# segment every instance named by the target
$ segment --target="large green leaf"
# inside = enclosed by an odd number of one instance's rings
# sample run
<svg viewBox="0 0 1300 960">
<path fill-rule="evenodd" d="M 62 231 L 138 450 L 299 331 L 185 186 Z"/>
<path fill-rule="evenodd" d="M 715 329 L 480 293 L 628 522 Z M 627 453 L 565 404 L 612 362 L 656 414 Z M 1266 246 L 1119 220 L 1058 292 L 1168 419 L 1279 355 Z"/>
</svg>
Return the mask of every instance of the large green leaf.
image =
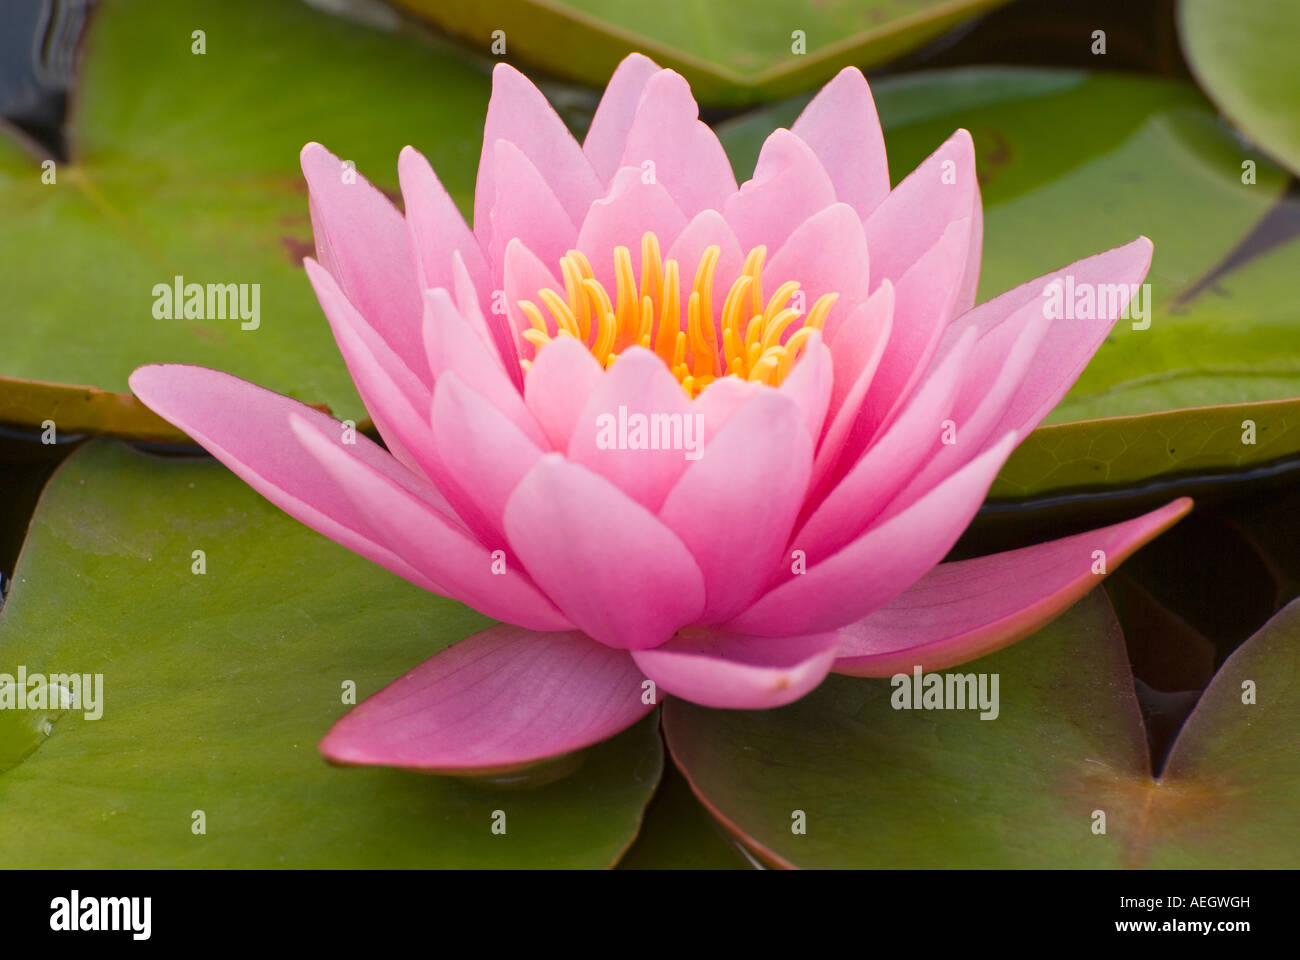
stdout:
<svg viewBox="0 0 1300 960">
<path fill-rule="evenodd" d="M 103 673 L 103 718 L 0 710 L 0 781 L 0 863 L 13 867 L 186 866 L 232 867 L 608 866 L 630 845 L 661 771 L 662 754 L 654 717 L 585 753 L 575 774 L 546 786 L 513 790 L 391 770 L 330 768 L 317 753 L 316 742 L 344 711 L 343 684 L 354 681 L 358 702 L 443 647 L 481 628 L 485 620 L 459 604 L 429 595 L 296 524 L 211 460 L 161 460 L 102 440 L 74 454 L 58 471 L 42 497 L 0 621 L 0 673 Z M 206 574 L 193 573 L 194 550 L 206 550 Z M 192 834 L 192 813 L 206 814 L 206 835 Z M 505 811 L 506 835 L 491 832 L 495 810 Z"/>
<path fill-rule="evenodd" d="M 1181 42 L 1190 66 L 1210 96 L 1244 133 L 1296 173 L 1300 173 L 1300 65 L 1295 56 L 1296 37 L 1300 34 L 1300 6 L 1292 0 L 1181 0 L 1178 15 Z"/>
<path fill-rule="evenodd" d="M 318 14 L 295 0 L 105 0 L 91 18 L 67 133 L 72 158 L 55 168 L 56 183 L 42 183 L 41 160 L 0 132 L 0 261 L 5 262 L 5 293 L 0 312 L 0 377 L 100 389 L 0 381 L 0 420 L 34 425 L 53 415 L 62 431 L 106 430 L 138 436 L 173 439 L 177 434 L 135 401 L 120 396 L 132 368 L 152 361 L 183 361 L 216 367 L 358 420 L 365 414 L 299 263 L 312 248 L 305 187 L 298 165 L 298 151 L 311 139 L 324 143 L 387 191 L 396 190 L 396 155 L 409 142 L 424 150 L 459 203 L 469 205 L 488 90 L 487 77 L 449 53 Z M 188 282 L 260 284 L 260 327 L 244 330 L 237 319 L 155 320 L 153 287 L 179 275 Z M 201 29 L 206 53 L 191 52 Z"/>
<path fill-rule="evenodd" d="M 1153 778 L 1123 639 L 1103 591 L 1094 591 L 1057 622 L 1019 644 L 959 668 L 961 673 L 998 674 L 1000 713 L 985 721 L 975 711 L 893 709 L 891 681 L 834 677 L 791 707 L 761 712 L 713 711 L 673 699 L 666 706 L 664 727 L 672 754 L 706 804 L 759 855 L 776 864 L 810 867 L 1295 867 L 1300 860 L 1300 703 L 1291 693 L 1300 676 L 1300 601 L 1288 606 L 1224 664 L 1186 723 L 1160 779 Z M 1243 682 L 1255 683 L 1257 703 L 1243 704 Z M 807 833 L 793 832 L 796 810 L 804 813 Z M 1105 834 L 1093 832 L 1097 810 L 1105 813 Z"/>
<path fill-rule="evenodd" d="M 1287 176 L 1265 159 L 1241 148 L 1197 92 L 1186 85 L 1157 80 L 1060 70 L 971 68 L 884 79 L 874 86 L 896 182 L 959 126 L 972 131 L 986 215 L 980 300 L 1144 233 L 1154 241 L 1149 330 L 1123 319 L 1047 422 L 1071 425 L 1046 428 L 1016 451 L 993 490 L 993 496 L 1020 496 L 1103 484 L 1132 483 L 1168 474 L 1246 466 L 1300 452 L 1296 403 L 1276 402 L 1300 396 L 1300 307 L 1295 296 L 1295 277 L 1300 274 L 1300 239 L 1292 238 L 1265 250 L 1238 250 L 1263 219 L 1295 204 L 1282 198 Z M 747 173 L 767 132 L 794 119 L 803 100 L 779 104 L 724 125 L 720 132 L 738 170 Z M 1245 419 L 1255 420 L 1255 444 L 1243 443 Z M 1255 183 L 1242 183 L 1244 161 L 1255 161 Z M 1239 411 L 1216 409 L 1216 404 L 1260 404 Z M 1113 417 L 1133 419 L 1081 424 L 1074 421 Z"/>
<path fill-rule="evenodd" d="M 811 89 L 845 65 L 875 66 L 905 54 L 953 26 L 1007 0 L 774 0 L 670 0 L 652 4 L 595 0 L 391 0 L 457 35 L 484 52 L 501 52 L 538 65 L 561 76 L 602 87 L 621 59 L 636 50 L 685 75 L 698 99 L 706 104 L 737 105 Z"/>
</svg>

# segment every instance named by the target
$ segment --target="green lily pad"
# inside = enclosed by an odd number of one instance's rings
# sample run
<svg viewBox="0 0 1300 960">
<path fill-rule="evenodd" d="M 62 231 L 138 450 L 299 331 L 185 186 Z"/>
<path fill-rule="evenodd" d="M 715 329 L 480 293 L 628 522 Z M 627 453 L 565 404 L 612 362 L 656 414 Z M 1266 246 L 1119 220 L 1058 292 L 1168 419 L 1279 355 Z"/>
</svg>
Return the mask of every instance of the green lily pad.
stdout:
<svg viewBox="0 0 1300 960">
<path fill-rule="evenodd" d="M 618 864 L 618 869 L 641 870 L 655 869 L 672 870 L 695 869 L 722 870 L 746 869 L 751 866 L 734 841 L 730 841 L 701 805 L 680 773 L 670 764 L 665 768 L 661 783 L 647 810 L 641 830 L 635 842 Z"/>
<path fill-rule="evenodd" d="M 1242 149 L 1195 88 L 1167 81 L 1062 70 L 967 68 L 884 79 L 873 85 L 896 183 L 958 126 L 972 132 L 986 214 L 980 300 L 1144 233 L 1154 241 L 1149 329 L 1135 329 L 1133 320 L 1121 320 L 1082 375 L 1042 428 L 1011 457 L 991 495 L 1009 497 L 1141 481 L 1170 474 L 1244 467 L 1300 452 L 1296 397 L 1300 397 L 1300 309 L 1293 292 L 1300 269 L 1300 237 L 1247 256 L 1240 248 L 1262 220 L 1295 203 L 1283 198 L 1288 177 L 1264 157 Z M 802 98 L 753 112 L 719 130 L 738 170 L 748 171 L 768 130 L 791 123 L 804 102 Z M 1245 419 L 1255 420 L 1255 443 L 1243 442 Z M 1246 161 L 1254 162 L 1254 183 L 1242 183 Z M 1222 404 L 1258 404 L 1249 408 L 1223 409 Z"/>
<path fill-rule="evenodd" d="M 42 158 L 0 131 L 0 258 L 6 265 L 5 295 L 0 310 L 0 421 L 37 426 L 52 413 L 63 431 L 101 430 L 150 439 L 176 439 L 162 422 L 126 394 L 128 373 L 146 362 L 184 361 L 219 368 L 359 421 L 365 413 L 302 270 L 301 258 L 313 250 L 306 192 L 297 157 L 304 142 L 322 141 L 386 191 L 397 190 L 396 155 L 409 142 L 425 151 L 457 201 L 469 208 L 489 84 L 486 76 L 454 53 L 325 16 L 294 0 L 233 0 L 216 5 L 199 0 L 107 0 L 94 11 L 86 38 L 67 133 L 71 158 L 53 167 L 54 183 L 42 183 Z M 257 328 L 241 318 L 155 319 L 155 284 L 173 285 L 177 276 L 198 284 L 244 284 L 249 315 L 254 284 L 258 285 Z"/>
<path fill-rule="evenodd" d="M 533 789 L 509 789 L 393 770 L 332 768 L 317 754 L 316 743 L 344 710 L 343 685 L 354 682 L 358 702 L 443 647 L 482 628 L 485 619 L 459 604 L 423 592 L 288 519 L 214 461 L 157 459 L 104 439 L 79 450 L 61 467 L 43 494 L 0 619 L 0 673 L 103 674 L 102 717 L 88 720 L 85 710 L 67 709 L 46 734 L 25 711 L 0 711 L 0 797 L 0 862 L 12 867 L 491 867 L 610 866 L 631 844 L 662 769 L 662 751 L 654 717 L 581 755 L 576 773 Z M 194 574 L 194 550 L 205 550 L 205 574 Z M 505 835 L 491 832 L 497 810 L 505 812 Z M 196 812 L 203 811 L 206 834 L 195 834 Z"/>
<path fill-rule="evenodd" d="M 1300 861 L 1300 705 L 1291 693 L 1300 676 L 1300 601 L 1284 609 L 1223 665 L 1182 729 L 1160 778 L 1152 777 L 1145 738 L 1122 635 L 1103 591 L 1094 591 L 1064 616 L 1028 640 L 960 668 L 960 672 L 999 676 L 999 714 L 985 721 L 973 710 L 894 710 L 892 681 L 833 677 L 810 696 L 786 708 L 761 712 L 713 711 L 673 699 L 665 706 L 664 729 L 673 756 L 703 801 L 758 855 L 777 865 L 808 867 L 980 868 L 1063 867 L 1284 868 Z M 1243 704 L 1244 682 L 1253 681 L 1257 703 Z M 794 832 L 802 811 L 805 833 Z"/>
<path fill-rule="evenodd" d="M 1300 170 L 1300 67 L 1295 58 L 1295 38 L 1300 32 L 1300 7 L 1290 0 L 1253 0 L 1247 4 L 1234 0 L 1181 0 L 1177 13 L 1181 43 L 1192 71 L 1223 112 L 1249 137 L 1298 175 Z"/>
<path fill-rule="evenodd" d="M 629 53 L 640 52 L 687 77 L 700 103 L 735 106 L 788 95 L 819 85 L 845 65 L 874 66 L 899 57 L 958 24 L 1008 0 L 823 0 L 795 5 L 779 0 L 669 0 L 651 5 L 600 0 L 392 0 L 396 4 L 465 39 L 482 52 L 518 58 L 569 79 L 603 88 L 614 68 Z"/>
</svg>

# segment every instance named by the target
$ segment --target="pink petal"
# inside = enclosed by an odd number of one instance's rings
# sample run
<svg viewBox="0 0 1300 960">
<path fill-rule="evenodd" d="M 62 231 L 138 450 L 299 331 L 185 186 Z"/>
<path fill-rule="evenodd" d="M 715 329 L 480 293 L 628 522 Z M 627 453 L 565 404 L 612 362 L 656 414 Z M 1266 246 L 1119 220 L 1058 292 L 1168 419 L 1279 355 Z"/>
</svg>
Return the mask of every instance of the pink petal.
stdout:
<svg viewBox="0 0 1300 960">
<path fill-rule="evenodd" d="M 681 304 L 687 304 L 694 285 L 695 273 L 706 249 L 714 245 L 719 246 L 719 258 L 715 271 L 712 302 L 713 316 L 717 323 L 731 285 L 739 275 L 743 265 L 743 255 L 740 245 L 730 227 L 718 211 L 706 210 L 696 215 L 681 231 L 668 249 L 665 259 L 675 259 L 679 265 Z"/>
<path fill-rule="evenodd" d="M 952 424 L 952 443 L 938 443 L 926 461 L 897 496 L 898 503 L 909 503 L 944 477 L 971 460 L 1011 428 L 1001 426 L 1004 415 L 1030 370 L 1033 359 L 1047 332 L 1049 321 L 1039 316 L 1020 326 L 1006 324 L 993 328 L 977 341 L 970 359 L 963 364 L 966 374 L 948 418 Z"/>
<path fill-rule="evenodd" d="M 920 665 L 924 671 L 939 670 L 980 657 L 1027 637 L 1057 617 L 1100 582 L 1105 575 L 1094 573 L 1094 551 L 1104 551 L 1106 573 L 1112 572 L 1137 549 L 1173 525 L 1193 507 L 1190 498 L 1181 498 L 1135 519 L 1066 538 L 981 558 L 940 564 L 890 604 L 840 631 L 841 645 L 834 671 L 859 676 L 888 676 Z"/>
<path fill-rule="evenodd" d="M 432 409 L 432 423 L 440 458 L 450 478 L 497 534 L 503 537 L 502 519 L 506 503 L 517 485 L 542 455 L 542 451 L 507 417 L 459 378 L 456 373 L 450 371 L 440 377 L 435 388 Z"/>
<path fill-rule="evenodd" d="M 616 291 L 613 256 L 615 246 L 627 246 L 635 268 L 639 267 L 641 240 L 646 231 L 656 232 L 662 250 L 671 244 L 688 222 L 664 186 L 656 181 L 646 181 L 639 170 L 624 167 L 617 172 L 607 196 L 591 205 L 578 233 L 577 248 L 587 255 L 595 275 L 613 298 Z"/>
<path fill-rule="evenodd" d="M 856 212 L 846 204 L 837 203 L 814 215 L 796 229 L 785 243 L 769 260 L 763 274 L 764 288 L 774 290 L 782 283 L 792 280 L 799 282 L 806 301 L 806 308 L 810 310 L 818 298 L 827 293 L 839 294 L 824 327 L 826 339 L 833 341 L 838 326 L 856 307 L 867 300 L 869 276 L 868 256 L 866 238 Z"/>
<path fill-rule="evenodd" d="M 632 651 L 637 666 L 663 691 L 707 707 L 730 709 L 764 709 L 785 705 L 801 698 L 821 683 L 834 661 L 838 640 L 835 632 L 789 637 L 766 637 L 710 632 L 697 637 L 677 636 L 658 648 Z"/>
<path fill-rule="evenodd" d="M 889 193 L 890 185 L 884 141 L 872 95 L 865 79 L 856 67 L 846 67 L 823 87 L 803 111 L 791 130 L 811 147 L 834 184 L 838 199 L 853 206 L 861 218 L 866 217 Z"/>
<path fill-rule="evenodd" d="M 896 283 L 926 251 L 932 248 L 952 222 L 971 218 L 979 201 L 973 142 L 967 130 L 959 129 L 894 189 L 865 220 L 864 226 L 872 256 L 872 273 L 877 280 L 888 278 Z M 957 285 L 960 291 L 969 272 L 970 238 L 966 237 Z M 978 274 L 978 260 L 973 271 Z"/>
<path fill-rule="evenodd" d="M 770 636 L 802 634 L 836 629 L 857 620 L 890 602 L 938 563 L 956 541 L 977 510 L 998 471 L 1014 447 L 1017 438 L 1011 434 L 975 460 L 945 480 L 910 507 L 891 517 L 886 512 L 881 521 L 828 559 L 818 562 L 812 556 L 807 571 L 775 587 L 727 626 L 731 630 Z M 792 546 L 799 548 L 797 537 Z"/>
<path fill-rule="evenodd" d="M 826 172 L 810 147 L 787 129 L 777 129 L 765 140 L 755 167 L 753 178 L 745 183 L 727 200 L 722 212 L 745 251 L 764 243 L 771 250 L 778 249 L 796 228 L 815 214 L 836 202 L 836 192 Z"/>
<path fill-rule="evenodd" d="M 619 165 L 636 110 L 646 84 L 661 69 L 653 61 L 637 52 L 626 56 L 613 73 L 593 117 L 583 144 L 583 151 L 600 181 L 608 185 Z"/>
<path fill-rule="evenodd" d="M 888 343 L 892 328 L 894 309 L 894 296 L 892 284 L 885 280 L 871 296 L 850 315 L 837 331 L 835 345 L 831 352 L 834 368 L 829 408 L 833 413 L 817 452 L 811 486 L 816 490 L 839 460 Z"/>
<path fill-rule="evenodd" d="M 895 418 L 929 368 L 953 315 L 964 264 L 968 255 L 971 221 L 963 219 L 950 223 L 938 241 L 915 262 L 895 284 L 895 307 L 891 335 L 874 378 L 863 401 L 856 430 L 864 440 L 878 436 Z"/>
<path fill-rule="evenodd" d="M 578 632 L 536 633 L 502 624 L 467 638 L 446 649 L 358 705 L 335 724 L 320 744 L 320 752 L 334 764 L 400 766 L 429 773 L 495 775 L 598 743 L 627 728 L 654 708 L 641 702 L 642 675 L 628 654 L 601 646 Z"/>
<path fill-rule="evenodd" d="M 495 167 L 494 183 L 497 193 L 489 213 L 490 226 L 489 261 L 495 266 L 494 283 L 501 281 L 506 245 L 518 238 L 545 263 L 557 263 L 574 244 L 578 236 L 576 228 L 555 194 L 537 169 L 517 146 L 505 140 L 497 140 L 491 161 Z"/>
<path fill-rule="evenodd" d="M 456 308 L 444 289 L 426 291 L 424 332 L 430 367 L 436 379 L 447 371 L 455 371 L 464 382 L 473 384 L 475 389 L 512 421 L 530 439 L 539 446 L 545 445 L 545 436 L 525 404 L 521 395 L 503 369 L 500 357 Z"/>
<path fill-rule="evenodd" d="M 308 143 L 301 152 L 301 165 L 309 186 L 311 215 L 318 260 L 334 277 L 345 296 L 392 349 L 422 380 L 428 376 L 420 343 L 418 318 L 420 313 L 418 280 L 404 219 L 387 198 L 371 184 L 318 143 Z"/>
<path fill-rule="evenodd" d="M 497 63 L 493 71 L 493 88 L 486 118 L 475 194 L 474 231 L 481 244 L 486 246 L 489 234 L 489 212 L 497 199 L 495 157 L 495 145 L 498 140 L 508 140 L 526 156 L 561 203 L 571 222 L 580 224 L 588 207 L 602 192 L 601 184 L 577 142 L 546 99 L 524 75 L 507 64 Z M 513 203 L 523 207 L 530 206 L 534 198 L 525 194 L 513 197 Z"/>
<path fill-rule="evenodd" d="M 349 372 L 370 416 L 393 455 L 409 469 L 429 472 L 428 458 L 424 454 L 430 445 L 431 435 L 425 414 L 431 398 L 429 389 L 356 310 L 339 289 L 334 276 L 309 257 L 304 259 L 304 267 L 330 325 Z"/>
<path fill-rule="evenodd" d="M 763 390 L 728 419 L 723 429 L 709 440 L 701 458 L 690 463 L 665 500 L 658 517 L 679 536 L 694 557 L 705 579 L 706 603 L 698 623 L 724 622 L 754 600 L 780 559 L 807 489 L 813 447 L 800 408 L 772 388 Z"/>
<path fill-rule="evenodd" d="M 554 450 L 563 452 L 568 448 L 575 428 L 591 394 L 605 373 L 589 350 L 572 337 L 560 336 L 540 350 L 525 380 L 524 389 L 525 402 L 534 415 Z"/>
<path fill-rule="evenodd" d="M 517 487 L 505 510 L 505 528 L 514 549 L 534 579 L 574 624 L 601 643 L 631 650 L 659 645 L 698 616 L 704 605 L 704 580 L 688 549 L 660 520 L 603 478 L 557 454 L 546 454 Z"/>
<path fill-rule="evenodd" d="M 665 186 L 683 213 L 689 218 L 704 209 L 721 210 L 726 199 L 737 189 L 730 163 L 714 132 L 698 119 L 698 109 L 685 79 L 670 69 L 651 76 L 646 83 L 626 140 L 620 166 L 636 168 L 638 172 L 653 170 L 654 178 Z M 654 168 L 644 166 L 648 161 Z"/>
<path fill-rule="evenodd" d="M 704 418 L 704 437 L 714 437 L 731 416 L 764 388 L 761 384 L 730 376 L 715 379 L 693 400 L 692 411 Z"/>
<path fill-rule="evenodd" d="M 506 315 L 516 340 L 519 356 L 529 359 L 535 358 L 535 347 L 517 334 L 531 327 L 529 319 L 518 306 L 519 301 L 527 300 L 542 309 L 538 294 L 543 289 L 550 289 L 562 294 L 565 288 L 550 269 L 521 241 L 514 239 L 507 245 L 504 256 L 504 276 L 503 280 Z M 550 323 L 551 332 L 556 329 L 553 319 Z"/>
<path fill-rule="evenodd" d="M 457 310 L 475 331 L 493 354 L 518 393 L 523 391 L 523 374 L 519 353 L 519 338 L 508 318 L 494 311 L 486 315 L 482 312 L 478 293 L 458 251 L 452 254 L 453 291 Z"/>
<path fill-rule="evenodd" d="M 575 425 L 568 448 L 569 459 L 606 478 L 651 512 L 656 512 L 688 462 L 684 448 L 632 449 L 634 415 L 667 417 L 659 423 L 681 424 L 681 442 L 692 439 L 703 445 L 708 436 L 687 438 L 685 430 L 696 428 L 690 399 L 659 357 L 645 348 L 631 347 L 623 351 L 593 389 Z M 629 425 L 625 439 L 608 433 L 607 423 L 620 433 L 624 422 Z M 605 439 L 619 443 L 626 439 L 626 448 L 601 448 Z M 647 431 L 644 442 L 653 442 Z"/>
<path fill-rule="evenodd" d="M 984 332 L 1002 324 L 1021 325 L 1043 315 L 1047 301 L 1043 292 L 1051 284 L 1073 276 L 1076 291 L 1088 284 L 1095 290 L 1102 285 L 1125 284 L 1125 296 L 1096 319 L 1053 319 L 1043 342 L 1029 366 L 1029 372 L 1016 389 L 1008 408 L 994 429 L 1027 432 L 1039 423 L 1069 390 L 1102 344 L 1129 300 L 1132 286 L 1141 283 L 1150 265 L 1153 244 L 1144 236 L 1129 243 L 1081 260 L 1029 282 L 979 306 L 954 322 L 953 336 L 968 325 Z"/>
<path fill-rule="evenodd" d="M 865 530 L 903 487 L 939 441 L 946 418 L 961 382 L 960 373 L 977 336 L 972 331 L 967 333 L 916 392 L 900 416 L 881 437 L 854 462 L 833 487 L 819 502 L 793 540 L 793 545 L 803 550 L 812 563 L 830 556 Z"/>
<path fill-rule="evenodd" d="M 833 383 L 833 365 L 832 352 L 822 341 L 820 331 L 813 331 L 794 367 L 777 389 L 779 393 L 793 401 L 802 412 L 805 428 L 815 447 L 821 435 L 831 398 Z"/>
<path fill-rule="evenodd" d="M 452 254 L 459 252 L 480 296 L 490 293 L 488 268 L 481 249 L 454 202 L 442 185 L 425 157 L 412 147 L 406 146 L 399 155 L 398 170 L 411 246 L 414 252 L 420 290 L 437 287 L 452 288 Z"/>
<path fill-rule="evenodd" d="M 368 466 L 336 440 L 317 429 L 304 418 L 292 413 L 289 417 L 290 430 L 314 463 L 299 465 L 299 469 L 327 478 L 353 506 L 358 527 L 435 583 L 434 591 L 457 600 L 486 615 L 531 629 L 544 630 L 569 629 L 572 625 L 537 589 L 508 554 L 504 541 L 480 541 L 456 526 L 397 481 Z"/>
</svg>

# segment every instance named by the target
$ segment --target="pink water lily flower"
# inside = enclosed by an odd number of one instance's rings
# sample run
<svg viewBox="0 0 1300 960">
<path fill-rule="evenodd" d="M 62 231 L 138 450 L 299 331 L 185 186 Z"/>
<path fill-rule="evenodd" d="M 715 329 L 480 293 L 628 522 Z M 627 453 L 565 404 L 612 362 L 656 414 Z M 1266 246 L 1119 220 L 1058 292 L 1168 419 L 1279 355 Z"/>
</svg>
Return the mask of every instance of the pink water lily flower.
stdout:
<svg viewBox="0 0 1300 960">
<path fill-rule="evenodd" d="M 444 650 L 343 717 L 320 746 L 330 760 L 456 773 L 500 771 L 585 747 L 634 724 L 666 693 L 718 708 L 768 708 L 796 700 L 833 671 L 869 677 L 956 665 L 1029 635 L 1087 591 L 1126 556 L 1188 510 L 1185 499 L 1118 525 L 1009 553 L 939 564 L 974 515 L 1006 457 L 1064 395 L 1113 326 L 1124 300 L 1100 303 L 1095 315 L 1053 320 L 1043 292 L 1056 279 L 1129 291 L 1146 276 L 1152 245 L 1144 238 L 1073 264 L 975 307 L 983 224 L 971 137 L 960 129 L 891 191 L 881 130 L 866 79 L 851 67 L 826 84 L 793 125 L 768 137 L 751 179 L 738 187 L 727 157 L 680 75 L 633 54 L 615 71 L 581 146 L 532 83 L 508 65 L 495 67 L 470 230 L 424 157 L 408 146 L 397 161 L 405 213 L 319 144 L 302 150 L 318 256 L 304 264 L 352 376 L 387 450 L 312 408 L 217 371 L 177 364 L 142 367 L 130 379 L 134 392 L 288 514 L 409 581 L 504 622 Z"/>
</svg>

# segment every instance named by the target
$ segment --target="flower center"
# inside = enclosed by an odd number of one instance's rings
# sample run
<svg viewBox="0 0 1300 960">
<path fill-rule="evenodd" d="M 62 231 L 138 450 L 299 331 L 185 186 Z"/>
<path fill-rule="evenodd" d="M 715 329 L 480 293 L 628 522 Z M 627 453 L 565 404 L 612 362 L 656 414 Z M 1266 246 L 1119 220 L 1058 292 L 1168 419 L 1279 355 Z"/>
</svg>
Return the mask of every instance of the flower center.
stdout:
<svg viewBox="0 0 1300 960">
<path fill-rule="evenodd" d="M 792 280 L 780 285 L 765 303 L 762 291 L 762 271 L 767 248 L 761 245 L 751 250 L 724 300 L 718 323 L 713 316 L 713 288 L 720 247 L 708 246 L 697 265 L 683 320 L 678 263 L 674 259 L 662 260 L 657 236 L 651 231 L 642 236 L 639 287 L 627 246 L 614 248 L 616 290 L 613 298 L 595 277 L 588 260 L 581 252 L 572 249 L 560 260 L 565 292 L 542 288 L 537 297 L 549 312 L 550 320 L 534 302 L 522 299 L 518 305 L 532 325 L 521 335 L 539 350 L 557 336 L 570 336 L 582 342 L 606 369 L 627 346 L 638 345 L 657 353 L 692 398 L 718 377 L 727 376 L 778 386 L 790 372 L 814 330 L 821 330 L 838 294 L 823 294 L 807 312 L 789 305 L 801 286 Z M 520 361 L 526 373 L 532 363 L 525 359 Z"/>
</svg>

